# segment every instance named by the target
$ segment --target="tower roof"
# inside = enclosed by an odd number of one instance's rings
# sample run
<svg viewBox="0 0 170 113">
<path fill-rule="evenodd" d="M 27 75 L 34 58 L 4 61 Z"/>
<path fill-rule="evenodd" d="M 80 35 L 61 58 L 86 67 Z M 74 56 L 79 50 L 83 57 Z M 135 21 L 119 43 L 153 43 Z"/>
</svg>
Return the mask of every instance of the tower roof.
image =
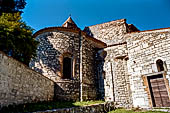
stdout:
<svg viewBox="0 0 170 113">
<path fill-rule="evenodd" d="M 77 26 L 71 17 L 70 15 L 69 18 L 63 23 L 62 27 L 73 28 L 79 28 Z"/>
</svg>

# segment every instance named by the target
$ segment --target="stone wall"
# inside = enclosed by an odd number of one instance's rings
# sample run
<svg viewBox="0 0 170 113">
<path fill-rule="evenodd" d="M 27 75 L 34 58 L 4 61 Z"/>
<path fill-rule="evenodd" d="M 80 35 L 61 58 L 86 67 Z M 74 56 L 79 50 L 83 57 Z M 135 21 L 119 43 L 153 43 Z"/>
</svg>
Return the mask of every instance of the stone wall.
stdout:
<svg viewBox="0 0 170 113">
<path fill-rule="evenodd" d="M 109 112 L 115 109 L 114 102 L 108 102 L 106 103 L 101 104 L 97 104 L 86 106 L 80 107 L 66 108 L 62 109 L 50 110 L 46 111 L 34 112 L 35 113 L 104 113 Z"/>
<path fill-rule="evenodd" d="M 63 65 L 63 59 L 64 55 L 70 54 L 70 57 L 72 57 L 73 63 L 73 74 L 72 78 L 74 79 L 78 79 L 79 77 L 79 41 L 80 37 L 79 33 L 68 32 L 64 31 L 60 31 L 56 30 L 56 31 L 42 33 L 36 37 L 36 40 L 40 42 L 40 43 L 37 50 L 37 58 L 33 59 L 30 64 L 30 67 L 38 72 L 39 72 L 46 76 L 54 81 L 62 80 L 63 75 L 62 71 L 63 73 L 62 67 L 63 69 L 62 63 Z"/>
<path fill-rule="evenodd" d="M 128 53 L 127 55 L 126 38 L 123 36 L 129 32 L 133 31 L 133 29 L 129 30 L 129 27 L 127 23 L 126 25 L 126 20 L 124 19 L 120 19 L 122 20 L 118 20 L 105 23 L 87 27 L 83 30 L 87 32 L 87 33 L 95 38 L 104 42 L 109 46 L 103 50 L 106 52 L 106 55 L 104 59 L 104 63 L 103 68 L 104 68 L 104 72 L 100 72 L 101 70 L 98 72 L 105 78 L 104 82 L 105 86 L 105 100 L 108 101 L 114 101 L 122 107 L 129 107 L 132 105 L 131 94 L 130 86 L 129 77 L 130 76 L 127 71 L 127 60 Z"/>
<path fill-rule="evenodd" d="M 80 89 L 79 91 L 80 87 L 80 83 L 74 80 L 67 80 L 63 81 L 60 81 L 56 82 L 55 87 L 55 97 L 53 97 L 57 100 L 62 101 L 80 101 L 80 94 L 79 96 Z"/>
<path fill-rule="evenodd" d="M 104 60 L 104 65 L 101 63 L 103 66 L 99 66 L 101 70 L 98 70 L 98 71 L 102 77 L 106 79 L 104 81 L 105 87 L 105 100 L 108 101 L 114 101 L 118 103 L 121 107 L 130 107 L 132 103 L 131 98 L 131 93 L 129 80 L 129 76 L 130 76 L 127 71 L 127 59 L 128 53 L 127 55 L 126 38 L 124 37 L 129 31 L 130 33 L 129 27 L 126 23 L 126 20 L 124 19 L 120 19 L 122 20 L 118 20 L 105 23 L 87 27 L 83 30 L 95 38 L 104 42 L 109 46 L 103 50 L 107 53 L 106 54 Z M 101 67 L 102 67 L 104 68 L 104 72 L 101 72 L 102 68 Z M 130 30 L 133 31 L 133 29 Z"/>
<path fill-rule="evenodd" d="M 79 54 L 79 42 L 80 37 L 79 33 L 76 33 L 64 31 L 60 31 L 56 30 L 56 31 L 42 33 L 36 37 L 36 40 L 40 42 L 40 43 L 37 50 L 37 57 L 31 61 L 30 66 L 31 68 L 47 77 L 56 82 L 57 85 L 56 90 L 56 98 L 60 100 L 68 100 L 66 101 L 72 100 L 76 101 L 79 100 L 80 85 L 79 82 L 79 61 L 80 63 Z M 67 79 L 63 78 L 63 59 L 66 55 L 67 56 L 71 57 L 72 61 L 72 71 L 72 75 L 71 79 Z"/>
<path fill-rule="evenodd" d="M 156 60 L 160 59 L 166 63 L 167 67 L 167 69 L 165 73 L 165 77 L 167 80 L 165 81 L 167 86 L 168 86 L 168 90 L 169 92 L 170 72 L 170 29 L 159 29 L 161 30 L 148 31 L 132 33 L 126 35 L 127 41 L 128 54 L 129 58 L 128 65 L 128 70 L 131 75 L 130 81 L 132 92 L 133 105 L 136 107 L 138 106 L 143 107 L 152 107 L 150 100 L 150 96 L 146 89 L 149 88 L 146 86 L 147 82 L 147 81 L 143 79 L 145 77 L 150 74 L 154 74 L 154 73 L 158 72 L 156 64 Z"/>
<path fill-rule="evenodd" d="M 125 42 L 124 44 L 122 44 L 106 48 L 107 49 L 103 49 L 107 52 L 107 55 L 105 59 L 104 67 L 105 75 L 105 97 L 106 101 L 114 101 L 121 107 L 131 107 L 132 103 L 131 98 L 131 94 L 129 78 L 130 75 L 127 72 L 127 46 Z"/>
<path fill-rule="evenodd" d="M 76 31 L 72 32 L 73 31 L 66 31 L 54 30 L 50 32 L 44 32 L 38 35 L 36 38 L 40 43 L 37 50 L 37 57 L 31 61 L 30 66 L 30 67 L 38 72 L 42 73 L 45 76 L 56 82 L 56 84 L 60 87 L 56 88 L 60 91 L 56 92 L 58 96 L 57 95 L 57 99 L 62 100 L 73 100 L 75 101 L 80 99 L 81 98 L 84 100 L 89 100 L 96 99 L 96 86 L 95 63 L 95 55 L 97 51 L 95 51 L 96 44 L 97 43 L 90 40 L 88 40 L 85 33 Z M 69 55 L 72 59 L 72 77 L 71 79 L 67 79 L 63 78 L 63 59 L 65 55 Z M 58 92 L 63 92 L 61 93 Z"/>
<path fill-rule="evenodd" d="M 95 63 L 95 59 L 96 61 L 95 57 L 96 51 L 95 52 L 94 47 L 92 43 L 90 43 L 90 41 L 83 39 L 82 46 L 82 75 L 83 77 L 82 82 L 83 87 L 82 91 L 84 101 L 85 100 L 89 100 L 96 99 L 97 92 L 96 85 L 98 84 L 96 84 Z"/>
<path fill-rule="evenodd" d="M 122 20 L 118 20 L 105 23 L 92 26 L 87 27 L 83 30 L 86 32 L 91 36 L 93 36 L 95 38 L 104 42 L 108 45 L 110 45 L 124 42 L 125 40 L 124 36 L 128 31 L 128 30 L 127 26 L 126 21 L 125 19 L 120 19 Z"/>
<path fill-rule="evenodd" d="M 0 96 L 0 106 L 6 106 L 10 104 L 19 104 L 36 102 L 41 101 L 46 101 L 53 100 L 54 96 L 54 82 L 42 75 L 30 69 L 26 66 L 10 57 L 7 56 L 1 52 L 0 53 Z"/>
</svg>

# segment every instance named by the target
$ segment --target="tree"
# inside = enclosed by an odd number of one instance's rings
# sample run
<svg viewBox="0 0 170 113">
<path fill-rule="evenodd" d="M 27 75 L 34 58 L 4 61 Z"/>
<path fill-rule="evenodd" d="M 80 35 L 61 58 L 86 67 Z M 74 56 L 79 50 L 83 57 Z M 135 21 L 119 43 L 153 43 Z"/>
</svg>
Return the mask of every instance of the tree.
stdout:
<svg viewBox="0 0 170 113">
<path fill-rule="evenodd" d="M 18 12 L 22 13 L 22 11 L 20 10 L 24 9 L 26 4 L 25 0 L 0 0 L 0 15 L 3 13 L 14 13 Z"/>
<path fill-rule="evenodd" d="M 31 58 L 36 56 L 36 50 L 38 43 L 33 37 L 33 29 L 25 24 L 21 19 L 21 17 L 19 13 L 9 14 L 9 13 L 7 14 L 3 13 L 0 17 L 0 51 L 2 51 L 16 59 L 22 62 L 27 65 L 28 65 L 31 59 Z"/>
</svg>

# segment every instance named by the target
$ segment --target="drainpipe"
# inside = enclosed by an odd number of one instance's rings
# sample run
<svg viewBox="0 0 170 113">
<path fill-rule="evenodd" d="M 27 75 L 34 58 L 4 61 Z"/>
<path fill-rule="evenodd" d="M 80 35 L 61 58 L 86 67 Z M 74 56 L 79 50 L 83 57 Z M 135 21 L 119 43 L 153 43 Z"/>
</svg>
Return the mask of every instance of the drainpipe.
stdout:
<svg viewBox="0 0 170 113">
<path fill-rule="evenodd" d="M 82 68 L 83 67 L 82 64 L 82 43 L 83 39 L 82 38 L 81 31 L 79 31 L 79 58 L 80 56 L 79 61 L 79 72 L 80 86 L 80 93 L 79 91 L 80 95 L 80 101 L 83 101 L 83 93 L 82 95 L 83 91 L 83 81 Z"/>
</svg>

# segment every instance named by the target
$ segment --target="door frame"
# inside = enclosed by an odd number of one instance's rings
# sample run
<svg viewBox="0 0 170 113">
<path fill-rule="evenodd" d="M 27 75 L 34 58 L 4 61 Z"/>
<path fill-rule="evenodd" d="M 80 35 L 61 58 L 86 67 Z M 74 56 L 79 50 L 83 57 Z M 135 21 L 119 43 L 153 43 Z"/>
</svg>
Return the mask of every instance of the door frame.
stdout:
<svg viewBox="0 0 170 113">
<path fill-rule="evenodd" d="M 162 74 L 163 78 L 165 83 L 166 89 L 168 93 L 169 101 L 170 99 L 170 92 L 169 81 L 166 77 L 167 73 L 166 71 L 160 71 L 162 72 L 158 72 L 145 75 L 142 76 L 144 82 L 144 86 L 146 86 L 145 91 L 146 91 L 148 95 L 149 105 L 151 107 L 153 107 L 153 103 L 151 95 L 151 90 L 149 86 L 149 84 L 148 81 L 149 83 L 148 78 L 150 76 L 156 76 Z"/>
</svg>

